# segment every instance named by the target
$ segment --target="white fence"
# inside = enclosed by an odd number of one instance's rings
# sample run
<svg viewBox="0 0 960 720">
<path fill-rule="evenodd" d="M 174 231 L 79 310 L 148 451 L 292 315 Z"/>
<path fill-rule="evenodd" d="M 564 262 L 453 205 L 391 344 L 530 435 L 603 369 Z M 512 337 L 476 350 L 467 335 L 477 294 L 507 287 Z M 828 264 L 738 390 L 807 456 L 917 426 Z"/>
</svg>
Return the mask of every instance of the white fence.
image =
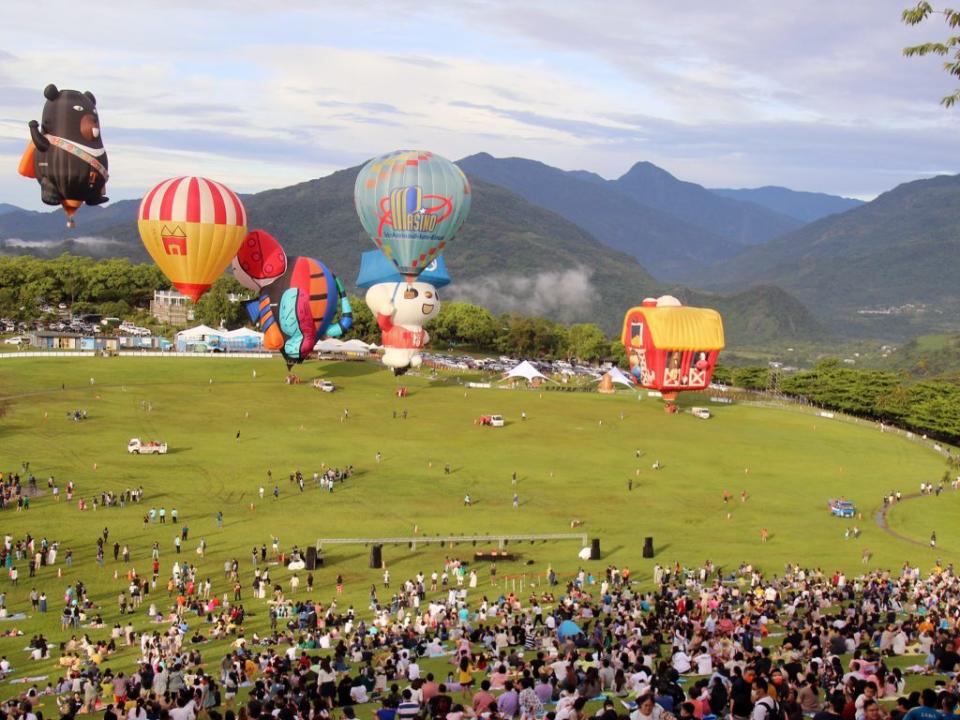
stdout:
<svg viewBox="0 0 960 720">
<path fill-rule="evenodd" d="M 94 351 L 53 351 L 45 352 L 29 351 L 27 352 L 16 352 L 0 353 L 0 359 L 32 358 L 67 357 L 73 358 L 80 357 L 94 357 L 97 353 Z"/>
<path fill-rule="evenodd" d="M 266 353 L 244 352 L 216 353 L 206 353 L 163 351 L 121 351 L 110 356 L 129 357 L 138 357 L 165 358 L 169 357 L 192 358 L 228 358 L 261 359 L 275 358 L 276 354 Z M 61 358 L 96 357 L 101 355 L 103 351 L 49 351 L 45 352 L 29 351 L 27 352 L 20 352 L 0 353 L 0 359 L 31 358 Z"/>
<path fill-rule="evenodd" d="M 247 352 L 207 353 L 167 351 L 132 351 L 126 352 L 122 351 L 118 353 L 120 357 L 165 357 L 200 358 L 228 358 L 261 359 L 275 358 L 276 354 L 267 353 Z"/>
</svg>

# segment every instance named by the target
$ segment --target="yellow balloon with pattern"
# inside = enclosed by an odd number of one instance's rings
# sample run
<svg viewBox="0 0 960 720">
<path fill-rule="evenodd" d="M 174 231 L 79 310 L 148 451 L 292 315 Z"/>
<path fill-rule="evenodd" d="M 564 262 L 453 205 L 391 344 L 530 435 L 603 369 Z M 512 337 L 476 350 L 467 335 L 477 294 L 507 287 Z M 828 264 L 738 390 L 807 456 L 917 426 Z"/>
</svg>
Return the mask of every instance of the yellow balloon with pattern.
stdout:
<svg viewBox="0 0 960 720">
<path fill-rule="evenodd" d="M 145 247 L 158 266 L 179 291 L 196 302 L 232 262 L 246 234 L 246 212 L 238 196 L 221 183 L 200 177 L 178 177 L 163 181 L 148 192 L 141 203 L 138 215 L 138 228 Z"/>
</svg>

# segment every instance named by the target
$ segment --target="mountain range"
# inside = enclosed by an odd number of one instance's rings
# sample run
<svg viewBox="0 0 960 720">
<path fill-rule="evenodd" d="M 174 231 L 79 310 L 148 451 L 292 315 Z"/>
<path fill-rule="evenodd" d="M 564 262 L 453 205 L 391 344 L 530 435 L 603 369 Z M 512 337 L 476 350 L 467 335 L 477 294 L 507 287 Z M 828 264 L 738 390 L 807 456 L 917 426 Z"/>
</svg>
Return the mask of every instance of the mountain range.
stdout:
<svg viewBox="0 0 960 720">
<path fill-rule="evenodd" d="M 776 187 L 714 191 L 682 180 L 645 161 L 612 181 L 586 171 L 565 171 L 526 158 L 495 158 L 483 152 L 458 161 L 474 185 L 474 205 L 468 221 L 446 257 L 455 281 L 447 294 L 478 302 L 497 312 L 508 311 L 546 315 L 564 321 L 592 321 L 615 333 L 624 309 L 646 296 L 672 292 L 689 304 L 711 305 L 724 312 L 732 340 L 756 343 L 822 336 L 825 331 L 893 339 L 926 331 L 956 329 L 960 299 L 955 280 L 960 270 L 960 176 L 943 176 L 904 184 L 868 203 L 817 193 L 802 193 Z M 351 286 L 362 251 L 371 248 L 353 210 L 352 191 L 356 167 L 296 185 L 244 196 L 251 227 L 264 227 L 279 237 L 290 253 L 315 255 L 332 265 Z M 127 200 L 79 211 L 77 230 L 66 230 L 61 212 L 36 213 L 0 205 L 0 253 L 57 254 L 61 251 L 147 260 L 134 223 L 138 202 Z"/>
<path fill-rule="evenodd" d="M 474 197 L 470 217 L 445 257 L 454 282 L 443 295 L 479 303 L 494 311 L 547 316 L 566 322 L 595 322 L 611 335 L 618 334 L 624 311 L 647 296 L 671 292 L 687 303 L 713 306 L 727 314 L 727 332 L 730 343 L 757 343 L 782 338 L 810 338 L 822 331 L 805 307 L 778 287 L 757 287 L 725 296 L 660 284 L 632 257 L 604 245 L 581 228 L 553 212 L 533 204 L 507 189 L 471 176 Z M 358 168 L 350 168 L 320 179 L 242 197 L 251 227 L 264 227 L 281 240 L 289 255 L 305 254 L 318 257 L 335 269 L 349 287 L 353 287 L 361 252 L 374 247 L 360 226 L 353 207 L 353 187 Z M 82 208 L 77 214 L 77 230 L 66 230 L 61 212 L 37 213 L 22 211 L 0 216 L 0 238 L 18 238 L 0 242 L 0 252 L 54 256 L 64 251 L 97 256 L 122 256 L 137 260 L 148 260 L 136 229 L 138 201 L 126 200 L 95 208 Z"/>
<path fill-rule="evenodd" d="M 765 186 L 760 188 L 740 189 L 711 189 L 712 193 L 736 200 L 754 203 L 802 222 L 809 223 L 829 215 L 841 213 L 864 204 L 862 200 L 835 196 L 823 193 L 797 191 L 777 186 Z"/>
<path fill-rule="evenodd" d="M 918 334 L 922 331 L 957 329 L 960 295 L 960 175 L 936 177 L 902 184 L 871 201 L 841 214 L 826 217 L 701 272 L 691 279 L 696 285 L 724 291 L 741 290 L 759 281 L 776 285 L 799 297 L 823 322 L 859 334 L 877 337 Z"/>
<path fill-rule="evenodd" d="M 531 202 L 551 210 L 582 227 L 608 246 L 629 253 L 658 278 L 668 281 L 683 281 L 692 274 L 716 262 L 733 257 L 749 245 L 761 244 L 778 235 L 798 228 L 803 222 L 750 202 L 742 202 L 717 195 L 699 185 L 679 180 L 651 163 L 639 162 L 617 180 L 606 180 L 597 175 L 582 171 L 566 172 L 536 161 L 520 158 L 497 159 L 485 153 L 465 157 L 457 163 L 468 175 L 508 188 Z"/>
</svg>

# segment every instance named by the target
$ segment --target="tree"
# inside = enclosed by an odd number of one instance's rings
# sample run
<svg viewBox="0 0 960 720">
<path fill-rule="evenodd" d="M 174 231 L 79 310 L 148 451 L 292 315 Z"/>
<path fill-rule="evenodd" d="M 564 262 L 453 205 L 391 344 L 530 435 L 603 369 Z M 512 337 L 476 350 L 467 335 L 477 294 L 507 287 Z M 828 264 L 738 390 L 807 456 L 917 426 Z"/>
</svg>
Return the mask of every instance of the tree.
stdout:
<svg viewBox="0 0 960 720">
<path fill-rule="evenodd" d="M 224 275 L 215 281 L 213 285 L 204 295 L 196 305 L 196 318 L 201 322 L 214 328 L 222 326 L 228 329 L 233 329 L 243 326 L 248 319 L 241 302 L 232 302 L 229 297 L 230 293 L 239 294 L 247 294 L 246 290 L 230 275 Z"/>
<path fill-rule="evenodd" d="M 350 295 L 349 298 L 352 309 L 353 324 L 348 333 L 351 337 L 357 338 L 364 342 L 371 343 L 380 343 L 380 329 L 372 312 L 366 304 L 363 299 L 356 296 Z"/>
<path fill-rule="evenodd" d="M 451 344 L 467 344 L 482 349 L 491 348 L 497 332 L 497 324 L 493 315 L 485 308 L 465 302 L 446 302 L 442 306 L 439 314 L 429 328 L 430 335 L 439 341 Z"/>
<path fill-rule="evenodd" d="M 604 357 L 609 348 L 609 342 L 600 328 L 593 324 L 573 324 L 567 331 L 566 353 L 568 357 L 590 362 L 599 360 Z"/>
<path fill-rule="evenodd" d="M 903 54 L 908 57 L 933 55 L 950 58 L 943 63 L 945 69 L 950 75 L 960 78 L 960 36 L 955 35 L 948 37 L 944 42 L 929 42 L 914 46 L 904 48 Z M 917 25 L 923 22 L 932 15 L 942 15 L 948 26 L 954 30 L 960 27 L 960 12 L 946 8 L 941 10 L 933 8 L 927 0 L 921 0 L 915 7 L 904 10 L 902 14 L 902 21 L 908 25 Z M 960 88 L 951 94 L 941 98 L 941 104 L 948 108 L 953 106 L 960 98 Z"/>
</svg>

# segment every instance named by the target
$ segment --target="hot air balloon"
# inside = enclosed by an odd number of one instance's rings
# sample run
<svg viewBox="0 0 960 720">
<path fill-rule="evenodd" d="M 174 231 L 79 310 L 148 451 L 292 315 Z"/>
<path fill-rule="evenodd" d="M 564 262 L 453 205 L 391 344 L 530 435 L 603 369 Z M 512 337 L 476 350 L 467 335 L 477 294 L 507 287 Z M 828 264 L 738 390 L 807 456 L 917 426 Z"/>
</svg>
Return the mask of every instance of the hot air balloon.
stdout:
<svg viewBox="0 0 960 720">
<path fill-rule="evenodd" d="M 286 257 L 278 241 L 264 230 L 253 230 L 244 241 L 234 261 L 234 268 L 240 267 L 246 276 L 262 290 L 259 298 L 247 304 L 248 313 L 264 335 L 263 346 L 268 349 L 279 350 L 287 363 L 288 369 L 308 358 L 318 339 L 322 337 L 341 337 L 352 325 L 352 309 L 342 283 L 324 263 L 309 257 Z M 281 254 L 284 269 L 278 277 L 259 260 L 273 258 L 269 263 L 280 263 Z M 339 320 L 334 321 L 339 310 Z"/>
<path fill-rule="evenodd" d="M 654 299 L 644 299 L 642 306 L 632 308 L 626 312 L 621 338 L 627 354 L 631 373 L 641 386 L 661 391 L 667 412 L 676 412 L 676 400 L 678 392 L 703 389 L 708 386 L 720 351 L 724 348 L 724 334 L 721 316 L 715 310 L 682 306 L 678 300 L 670 295 Z"/>
<path fill-rule="evenodd" d="M 156 263 L 177 289 L 195 302 L 206 292 L 235 256 L 246 233 L 246 212 L 238 196 L 221 183 L 199 177 L 179 177 L 162 181 L 145 195 L 138 213 L 138 226 L 144 245 Z"/>
<path fill-rule="evenodd" d="M 44 90 L 45 102 L 41 124 L 34 120 L 29 123 L 31 139 L 20 161 L 19 172 L 23 176 L 37 179 L 41 187 L 41 199 L 47 205 L 62 205 L 68 217 L 67 227 L 74 227 L 73 213 L 83 204 L 97 205 L 107 202 L 105 187 L 108 177 L 108 161 L 102 140 L 95 98 L 92 93 L 59 89 L 51 83 Z"/>
<path fill-rule="evenodd" d="M 270 234 L 262 230 L 252 230 L 245 238 L 232 262 L 232 270 L 235 277 L 241 285 L 251 290 L 258 291 L 278 279 L 287 270 L 287 256 L 279 242 Z"/>
<path fill-rule="evenodd" d="M 364 229 L 409 283 L 440 255 L 461 226 L 470 209 L 471 193 L 469 182 L 458 166 L 439 156 L 426 151 L 400 150 L 375 158 L 367 163 L 357 176 L 354 194 L 356 209 Z"/>
</svg>

